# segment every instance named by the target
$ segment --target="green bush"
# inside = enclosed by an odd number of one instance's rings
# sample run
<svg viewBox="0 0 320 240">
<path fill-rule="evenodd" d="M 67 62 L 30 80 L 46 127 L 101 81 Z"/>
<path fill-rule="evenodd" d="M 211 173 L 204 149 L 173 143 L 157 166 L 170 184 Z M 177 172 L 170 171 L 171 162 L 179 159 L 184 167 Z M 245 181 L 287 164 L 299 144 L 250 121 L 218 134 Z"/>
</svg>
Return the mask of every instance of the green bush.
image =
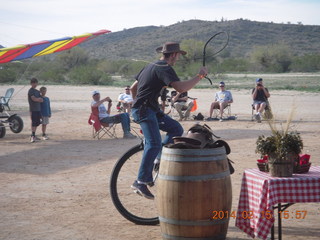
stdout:
<svg viewBox="0 0 320 240">
<path fill-rule="evenodd" d="M 82 65 L 74 68 L 67 74 L 67 77 L 71 83 L 76 84 L 82 84 L 101 85 L 109 85 L 113 82 L 112 81 L 111 77 L 105 73 L 96 69 L 95 67 L 86 65 Z"/>
<path fill-rule="evenodd" d="M 2 67 L 1 69 L 0 67 L 0 83 L 13 83 L 16 79 L 16 75 L 14 69 Z"/>
<path fill-rule="evenodd" d="M 252 52 L 250 57 L 252 62 L 252 70 L 256 71 L 271 72 L 288 72 L 289 70 L 290 65 L 292 61 L 292 55 L 288 46 L 281 44 L 277 44 L 279 45 L 272 45 L 256 46 Z"/>
<path fill-rule="evenodd" d="M 39 73 L 38 78 L 45 82 L 54 83 L 66 83 L 64 75 L 60 70 L 60 72 L 55 70 L 56 69 L 47 69 L 49 70 Z"/>
<path fill-rule="evenodd" d="M 312 54 L 308 55 L 300 56 L 294 58 L 292 63 L 290 67 L 291 71 L 298 72 L 315 72 L 320 71 L 320 54 Z"/>
<path fill-rule="evenodd" d="M 219 68 L 220 72 L 247 72 L 250 64 L 248 60 L 246 59 L 239 59 L 229 58 L 224 60 L 219 64 Z"/>
</svg>

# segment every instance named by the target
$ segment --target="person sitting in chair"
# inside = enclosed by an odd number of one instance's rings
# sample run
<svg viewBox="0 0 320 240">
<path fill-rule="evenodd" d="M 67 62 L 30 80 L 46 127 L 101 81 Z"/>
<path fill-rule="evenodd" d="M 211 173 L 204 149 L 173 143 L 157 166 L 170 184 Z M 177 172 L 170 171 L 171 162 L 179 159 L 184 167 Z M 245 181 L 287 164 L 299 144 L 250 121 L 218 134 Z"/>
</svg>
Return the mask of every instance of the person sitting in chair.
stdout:
<svg viewBox="0 0 320 240">
<path fill-rule="evenodd" d="M 130 114 L 133 101 L 133 99 L 131 95 L 130 88 L 130 86 L 126 86 L 125 91 L 125 93 L 121 93 L 118 98 L 118 103 L 119 101 L 120 105 L 121 103 L 123 108 L 126 113 Z"/>
<path fill-rule="evenodd" d="M 270 94 L 268 90 L 263 84 L 263 79 L 261 78 L 257 78 L 256 81 L 256 87 L 252 89 L 253 106 L 256 112 L 254 116 L 257 122 L 261 122 L 262 116 L 262 114 L 266 107 L 268 103 L 268 99 L 270 96 Z"/>
<path fill-rule="evenodd" d="M 188 97 L 188 93 L 187 92 L 183 92 L 181 93 L 176 91 L 172 91 L 171 94 L 171 100 L 174 107 L 177 111 L 179 115 L 179 121 L 184 120 L 182 119 L 187 120 L 190 115 L 190 112 L 194 104 Z M 185 111 L 184 113 L 182 112 Z"/>
<path fill-rule="evenodd" d="M 123 113 L 111 116 L 110 114 L 112 103 L 112 101 L 110 97 L 106 97 L 100 100 L 100 92 L 96 90 L 92 92 L 92 96 L 93 100 L 91 104 L 92 109 L 93 108 L 97 108 L 99 112 L 99 119 L 101 123 L 113 124 L 117 123 L 121 123 L 122 127 L 124 133 L 123 138 L 136 138 L 130 131 L 130 121 L 129 114 L 127 113 Z M 104 102 L 108 102 L 108 107 L 106 108 L 104 104 Z"/>
<path fill-rule="evenodd" d="M 224 110 L 229 104 L 233 103 L 233 98 L 231 92 L 227 90 L 225 90 L 225 84 L 224 82 L 220 82 L 219 85 L 220 91 L 216 92 L 215 95 L 215 99 L 213 103 L 211 104 L 209 112 L 209 118 L 206 119 L 209 120 L 213 120 L 212 116 L 214 108 L 215 109 L 219 109 L 220 111 L 220 116 L 219 121 L 223 121 L 223 114 Z"/>
<path fill-rule="evenodd" d="M 167 105 L 168 97 L 170 100 L 170 96 L 166 95 L 169 93 L 169 89 L 168 91 L 167 86 L 165 86 L 161 89 L 160 93 L 160 97 L 161 101 L 160 107 L 163 112 L 165 112 L 165 108 Z M 168 114 L 167 112 L 166 114 Z"/>
</svg>

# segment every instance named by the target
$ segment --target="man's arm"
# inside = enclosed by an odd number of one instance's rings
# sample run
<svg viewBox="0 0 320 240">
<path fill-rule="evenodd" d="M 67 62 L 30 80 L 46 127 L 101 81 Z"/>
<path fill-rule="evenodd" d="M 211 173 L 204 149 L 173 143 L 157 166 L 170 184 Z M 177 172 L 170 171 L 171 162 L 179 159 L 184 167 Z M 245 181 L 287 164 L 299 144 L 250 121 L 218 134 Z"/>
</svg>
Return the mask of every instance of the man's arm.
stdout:
<svg viewBox="0 0 320 240">
<path fill-rule="evenodd" d="M 136 81 L 132 84 L 131 89 L 131 94 L 133 99 L 135 99 L 137 94 L 137 89 L 138 81 Z"/>
<path fill-rule="evenodd" d="M 103 103 L 103 102 L 108 101 L 110 105 L 110 103 L 113 101 L 109 98 L 111 97 L 107 97 L 105 98 L 100 100 L 93 104 L 92 103 L 92 107 L 97 107 Z"/>
<path fill-rule="evenodd" d="M 232 93 L 229 91 L 229 100 L 227 100 L 227 104 L 228 102 L 229 104 L 234 102 L 233 101 Z"/>
<path fill-rule="evenodd" d="M 172 99 L 173 102 L 180 101 L 187 101 L 188 99 L 188 97 L 186 96 L 182 96 L 181 98 L 182 93 L 177 92 L 177 93 Z"/>
<path fill-rule="evenodd" d="M 184 92 L 188 91 L 196 85 L 202 78 L 200 75 L 197 75 L 197 76 L 189 80 L 185 81 L 176 81 L 171 83 L 170 85 L 178 92 Z"/>
<path fill-rule="evenodd" d="M 264 86 L 263 89 L 264 93 L 267 99 L 268 98 L 270 97 L 270 93 L 268 91 Z"/>
<path fill-rule="evenodd" d="M 161 101 L 161 109 L 164 113 L 165 109 L 166 103 L 165 101 Z"/>
<path fill-rule="evenodd" d="M 207 71 L 206 67 L 201 67 L 199 74 L 191 79 L 186 81 L 177 81 L 173 82 L 170 84 L 176 91 L 181 92 L 186 92 L 190 90 L 192 88 L 203 78 L 207 75 L 208 71 Z"/>
<path fill-rule="evenodd" d="M 253 100 L 256 98 L 258 90 L 256 86 L 252 91 L 252 96 Z"/>
<path fill-rule="evenodd" d="M 41 97 L 38 98 L 33 95 L 31 97 L 32 101 L 37 102 L 41 102 L 39 103 L 43 102 L 43 98 Z"/>
<path fill-rule="evenodd" d="M 108 102 L 107 113 L 110 115 L 112 103 L 112 101 L 110 101 Z"/>
<path fill-rule="evenodd" d="M 214 102 L 219 101 L 219 95 L 217 91 L 215 94 L 214 101 L 216 101 Z"/>
<path fill-rule="evenodd" d="M 123 102 L 123 93 L 121 93 L 118 97 L 118 101 L 121 102 Z"/>
<path fill-rule="evenodd" d="M 48 97 L 48 103 L 49 113 L 49 117 L 51 117 L 51 112 L 50 99 Z"/>
</svg>

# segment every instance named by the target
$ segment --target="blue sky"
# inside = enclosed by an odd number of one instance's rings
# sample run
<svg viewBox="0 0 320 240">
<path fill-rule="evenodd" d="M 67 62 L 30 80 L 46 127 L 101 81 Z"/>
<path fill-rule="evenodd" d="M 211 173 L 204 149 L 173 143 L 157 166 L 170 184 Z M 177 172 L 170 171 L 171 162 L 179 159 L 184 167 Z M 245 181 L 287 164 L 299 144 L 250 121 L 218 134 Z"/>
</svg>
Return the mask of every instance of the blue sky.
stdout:
<svg viewBox="0 0 320 240">
<path fill-rule="evenodd" d="M 114 32 L 135 27 L 154 25 L 155 26 L 167 26 L 182 21 L 193 19 L 206 20 L 211 21 L 225 19 L 225 20 L 246 19 L 254 21 L 281 23 L 296 23 L 300 22 L 305 25 L 320 25 L 320 0 L 270 0 L 266 1 L 250 0 L 150 0 L 58 0 L 0 0 L 0 44 L 9 47 L 19 44 L 23 44 L 37 42 L 43 40 L 49 40 L 69 36 L 79 35 L 84 33 L 93 32 L 103 29 L 107 29 Z"/>
</svg>

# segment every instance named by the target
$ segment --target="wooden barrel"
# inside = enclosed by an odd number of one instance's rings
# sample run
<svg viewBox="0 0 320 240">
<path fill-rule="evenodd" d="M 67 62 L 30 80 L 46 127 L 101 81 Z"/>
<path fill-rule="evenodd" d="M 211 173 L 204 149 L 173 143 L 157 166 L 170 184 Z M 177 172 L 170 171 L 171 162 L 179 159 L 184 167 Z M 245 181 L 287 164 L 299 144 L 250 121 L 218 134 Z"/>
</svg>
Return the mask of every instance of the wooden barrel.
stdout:
<svg viewBox="0 0 320 240">
<path fill-rule="evenodd" d="M 220 240 L 226 238 L 232 201 L 232 189 L 230 175 L 225 148 L 197 149 L 177 149 L 164 147 L 162 151 L 161 161 L 157 185 L 157 193 L 156 198 L 162 235 L 163 239 L 174 239 L 178 240 L 191 239 L 211 239 Z"/>
</svg>

